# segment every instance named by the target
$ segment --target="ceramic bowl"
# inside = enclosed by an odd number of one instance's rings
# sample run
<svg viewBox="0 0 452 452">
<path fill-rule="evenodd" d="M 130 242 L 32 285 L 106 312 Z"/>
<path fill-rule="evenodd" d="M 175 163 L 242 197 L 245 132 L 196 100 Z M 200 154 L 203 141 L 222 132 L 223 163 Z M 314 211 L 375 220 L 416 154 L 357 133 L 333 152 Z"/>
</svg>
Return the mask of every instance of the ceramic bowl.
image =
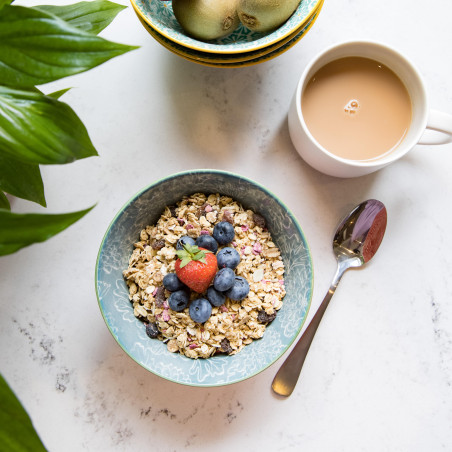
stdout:
<svg viewBox="0 0 452 452">
<path fill-rule="evenodd" d="M 149 27 L 148 31 L 155 39 L 158 42 L 173 53 L 191 62 L 200 64 L 204 66 L 228 68 L 234 68 L 250 66 L 268 61 L 282 54 L 291 48 L 304 37 L 314 24 L 321 10 L 324 0 L 306 25 L 287 38 L 272 46 L 252 52 L 237 54 L 216 56 L 215 54 L 195 51 L 190 49 L 185 49 L 171 41 L 160 35 Z"/>
<path fill-rule="evenodd" d="M 319 4 L 321 0 L 302 0 L 296 10 L 288 20 L 273 32 L 267 33 L 252 32 L 241 25 L 232 33 L 220 39 L 204 42 L 188 36 L 180 26 L 173 13 L 170 1 L 152 0 L 130 0 L 133 7 L 139 18 L 161 35 L 179 45 L 195 50 L 220 54 L 228 54 L 254 51 L 276 43 L 288 36 L 306 23 Z"/>
<path fill-rule="evenodd" d="M 274 44 L 258 50 L 250 52 L 218 55 L 213 53 L 202 52 L 185 47 L 179 45 L 160 34 L 144 21 L 140 17 L 140 20 L 145 28 L 154 39 L 173 53 L 189 61 L 195 62 L 203 65 L 215 67 L 236 67 L 247 66 L 259 63 L 275 57 L 283 53 L 304 37 L 307 32 L 312 26 L 318 17 L 323 6 L 324 0 L 321 0 L 318 6 L 309 19 L 307 23 L 288 36 Z"/>
<path fill-rule="evenodd" d="M 261 185 L 242 176 L 215 170 L 195 170 L 172 175 L 153 183 L 131 198 L 119 211 L 107 229 L 99 250 L 95 272 L 96 291 L 100 310 L 111 333 L 123 350 L 141 366 L 159 376 L 171 381 L 187 385 L 202 387 L 219 386 L 238 382 L 257 374 L 272 364 L 288 349 L 299 333 L 306 318 L 311 301 L 313 286 L 313 273 L 311 256 L 306 239 L 297 220 L 285 205 L 274 195 Z M 275 244 L 280 248 L 285 267 L 285 279 L 286 294 L 283 305 L 276 318 L 267 328 L 263 337 L 246 346 L 237 355 L 216 355 L 210 358 L 193 360 L 178 353 L 170 353 L 163 342 L 147 337 L 143 323 L 134 316 L 126 285 L 121 272 L 128 267 L 128 261 L 140 232 L 144 227 L 155 223 L 166 206 L 176 203 L 184 196 L 197 192 L 225 194 L 240 202 L 243 206 L 264 215 Z"/>
</svg>

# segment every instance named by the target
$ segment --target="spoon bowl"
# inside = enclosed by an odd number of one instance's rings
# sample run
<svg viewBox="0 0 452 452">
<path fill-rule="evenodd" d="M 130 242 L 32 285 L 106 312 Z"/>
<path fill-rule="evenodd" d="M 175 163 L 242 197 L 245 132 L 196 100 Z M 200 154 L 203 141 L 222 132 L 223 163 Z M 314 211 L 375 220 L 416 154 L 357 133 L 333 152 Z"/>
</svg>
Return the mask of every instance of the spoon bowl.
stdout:
<svg viewBox="0 0 452 452">
<path fill-rule="evenodd" d="M 325 297 L 307 328 L 294 348 L 275 376 L 272 385 L 273 391 L 279 395 L 287 397 L 291 395 L 297 382 L 304 362 L 320 322 L 344 272 L 350 268 L 359 267 L 370 261 L 377 251 L 382 241 L 387 226 L 387 212 L 383 203 L 374 199 L 370 199 L 356 206 L 340 223 L 333 238 L 333 251 L 337 260 L 337 269 L 330 287 Z"/>
<path fill-rule="evenodd" d="M 364 202 L 355 207 L 342 221 L 339 225 L 333 239 L 333 250 L 337 259 L 342 257 L 351 258 L 356 257 L 362 262 L 361 265 L 367 262 L 374 256 L 380 245 L 386 228 L 387 220 L 387 213 L 384 205 L 379 201 L 372 199 Z"/>
</svg>

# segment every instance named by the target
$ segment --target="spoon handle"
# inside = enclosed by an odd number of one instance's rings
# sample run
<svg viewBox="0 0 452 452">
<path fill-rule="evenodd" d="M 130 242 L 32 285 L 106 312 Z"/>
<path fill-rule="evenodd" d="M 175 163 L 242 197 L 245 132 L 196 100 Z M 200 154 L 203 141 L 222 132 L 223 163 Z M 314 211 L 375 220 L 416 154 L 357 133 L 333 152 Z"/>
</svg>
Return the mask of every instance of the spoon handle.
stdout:
<svg viewBox="0 0 452 452">
<path fill-rule="evenodd" d="M 297 382 L 304 362 L 318 327 L 331 299 L 344 272 L 348 267 L 344 266 L 339 263 L 332 283 L 328 291 L 313 318 L 298 342 L 278 371 L 273 380 L 272 385 L 273 391 L 279 395 L 287 397 L 291 395 Z"/>
</svg>

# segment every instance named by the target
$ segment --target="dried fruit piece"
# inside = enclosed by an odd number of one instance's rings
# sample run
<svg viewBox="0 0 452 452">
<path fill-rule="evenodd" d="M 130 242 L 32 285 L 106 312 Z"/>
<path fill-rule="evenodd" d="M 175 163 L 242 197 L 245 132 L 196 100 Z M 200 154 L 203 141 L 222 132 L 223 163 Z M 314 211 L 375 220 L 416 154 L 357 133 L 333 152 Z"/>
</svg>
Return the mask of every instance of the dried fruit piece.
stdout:
<svg viewBox="0 0 452 452">
<path fill-rule="evenodd" d="M 165 245 L 165 240 L 163 239 L 158 239 L 160 240 L 155 240 L 151 245 L 151 246 L 154 250 L 158 250 L 162 249 Z"/>
<path fill-rule="evenodd" d="M 263 249 L 261 244 L 258 242 L 256 242 L 253 246 L 253 254 L 255 254 L 256 255 L 261 253 Z"/>
<path fill-rule="evenodd" d="M 228 210 L 224 210 L 222 218 L 222 221 L 225 221 L 229 223 L 233 224 L 233 214 L 232 212 Z"/>
<path fill-rule="evenodd" d="M 155 296 L 155 303 L 157 307 L 162 307 L 164 303 L 166 300 L 165 293 L 165 289 L 163 286 L 159 286 L 156 290 Z"/>
<path fill-rule="evenodd" d="M 276 317 L 277 315 L 276 311 L 272 314 L 267 314 L 265 310 L 261 310 L 258 312 L 257 321 L 260 323 L 269 323 L 273 321 Z"/>
<path fill-rule="evenodd" d="M 264 217 L 258 214 L 254 213 L 253 216 L 253 220 L 256 226 L 258 226 L 262 229 L 264 229 L 266 226 L 266 222 Z"/>
<path fill-rule="evenodd" d="M 207 211 L 206 209 L 208 205 L 209 204 L 205 203 L 200 207 L 198 209 L 197 214 L 198 220 L 201 216 L 205 216 L 205 215 Z"/>
<path fill-rule="evenodd" d="M 226 338 L 225 338 L 221 340 L 220 345 L 220 350 L 225 353 L 230 354 L 233 350 L 230 344 L 230 341 Z"/>
<path fill-rule="evenodd" d="M 146 334 L 151 338 L 157 338 L 159 333 L 159 330 L 156 322 L 153 322 L 146 324 Z"/>
<path fill-rule="evenodd" d="M 162 315 L 162 319 L 164 322 L 168 322 L 170 319 L 171 318 L 169 312 L 168 313 L 168 308 L 165 308 L 163 311 Z"/>
</svg>

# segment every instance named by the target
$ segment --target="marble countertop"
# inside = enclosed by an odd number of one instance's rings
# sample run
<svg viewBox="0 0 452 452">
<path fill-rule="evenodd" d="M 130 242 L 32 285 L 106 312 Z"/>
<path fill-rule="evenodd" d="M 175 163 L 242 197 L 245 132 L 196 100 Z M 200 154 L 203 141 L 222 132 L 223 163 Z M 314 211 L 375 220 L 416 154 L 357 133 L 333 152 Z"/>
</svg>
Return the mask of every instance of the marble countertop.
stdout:
<svg viewBox="0 0 452 452">
<path fill-rule="evenodd" d="M 452 451 L 452 286 L 450 275 L 452 264 L 452 177 L 452 145 L 416 147 L 407 157 L 379 172 L 356 179 L 338 179 L 317 173 L 300 158 L 290 140 L 287 124 L 287 110 L 301 72 L 311 58 L 327 46 L 346 39 L 375 39 L 396 47 L 416 64 L 426 81 L 431 107 L 452 113 L 451 1 L 443 0 L 428 3 L 419 0 L 341 1 L 326 0 L 322 13 L 311 31 L 296 45 L 277 58 L 258 65 L 234 69 L 209 68 L 189 62 L 165 50 L 141 26 L 130 6 L 103 32 L 103 37 L 142 47 L 90 71 L 52 84 L 51 88 L 74 87 L 64 98 L 82 118 L 100 155 L 61 167 L 42 168 L 49 212 L 67 212 L 98 204 L 86 217 L 53 239 L 0 259 L 0 370 L 28 411 L 46 447 L 52 452 L 107 451 L 309 451 Z M 269 386 L 283 359 L 252 379 L 226 387 L 198 389 L 167 382 L 143 369 L 121 350 L 106 327 L 97 304 L 94 285 L 94 267 L 101 238 L 114 215 L 130 196 L 159 177 L 191 168 L 214 168 L 234 171 L 264 184 L 285 202 L 300 221 L 312 251 L 315 278 L 313 302 L 305 328 L 328 288 L 336 267 L 330 240 L 339 219 L 354 205 L 370 197 L 382 200 L 388 209 L 388 229 L 378 254 L 365 268 L 345 274 L 320 327 L 293 395 L 284 401 L 273 394 Z M 42 211 L 33 204 L 13 199 L 13 211 Z M 58 3 L 29 1 L 22 4 Z"/>
</svg>

